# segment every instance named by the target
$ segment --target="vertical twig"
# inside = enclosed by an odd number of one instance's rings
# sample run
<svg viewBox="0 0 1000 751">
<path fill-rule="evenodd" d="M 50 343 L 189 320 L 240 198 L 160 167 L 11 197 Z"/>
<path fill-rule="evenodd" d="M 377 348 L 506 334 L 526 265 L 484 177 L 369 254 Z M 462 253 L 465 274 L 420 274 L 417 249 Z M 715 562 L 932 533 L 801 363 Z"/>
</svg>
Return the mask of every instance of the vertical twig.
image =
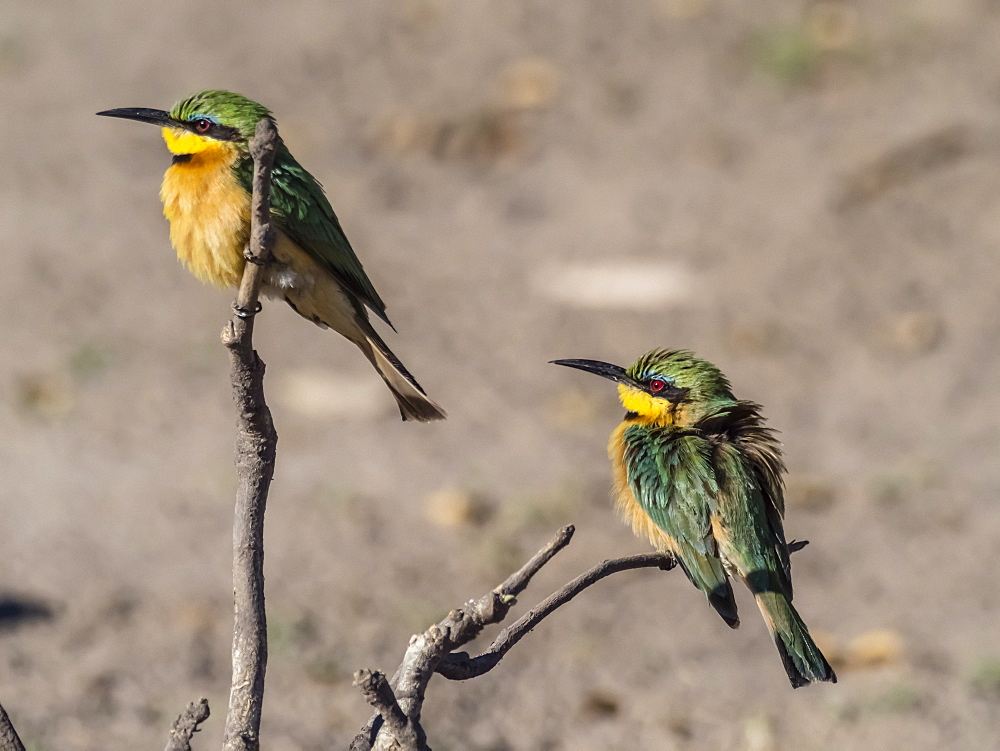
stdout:
<svg viewBox="0 0 1000 751">
<path fill-rule="evenodd" d="M 274 468 L 277 437 L 263 393 L 264 365 L 252 347 L 253 320 L 259 308 L 258 295 L 274 241 L 274 233 L 270 225 L 270 182 L 277 132 L 273 121 L 266 119 L 259 122 L 249 148 L 254 161 L 253 196 L 250 252 L 234 307 L 234 316 L 222 332 L 222 340 L 230 353 L 232 386 L 238 414 L 238 430 L 235 455 L 238 479 L 233 535 L 234 555 L 234 631 L 232 651 L 233 674 L 223 747 L 224 751 L 258 751 L 267 652 L 263 565 L 263 528 L 267 495 Z"/>
<path fill-rule="evenodd" d="M 2 705 L 0 705 L 0 751 L 25 751 L 25 748 L 11 722 Z"/>
</svg>

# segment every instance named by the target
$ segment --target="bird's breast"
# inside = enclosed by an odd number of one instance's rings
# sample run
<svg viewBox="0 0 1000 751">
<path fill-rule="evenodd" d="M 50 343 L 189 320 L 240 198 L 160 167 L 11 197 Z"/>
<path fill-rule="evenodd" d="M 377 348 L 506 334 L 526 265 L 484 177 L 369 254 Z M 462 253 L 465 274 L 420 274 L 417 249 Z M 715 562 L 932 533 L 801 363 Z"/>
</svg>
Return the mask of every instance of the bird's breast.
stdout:
<svg viewBox="0 0 1000 751">
<path fill-rule="evenodd" d="M 169 220 L 171 242 L 179 258 L 192 273 L 202 281 L 225 287 L 239 286 L 245 262 L 243 250 L 249 236 L 250 214 L 250 196 L 238 182 L 232 168 L 239 155 L 236 146 L 221 141 L 217 146 L 189 155 L 187 159 L 177 159 L 165 174 L 160 193 L 165 216 Z"/>
<path fill-rule="evenodd" d="M 634 423 L 627 419 L 619 425 L 612 434 L 608 446 L 608 452 L 612 465 L 613 487 L 618 512 L 637 536 L 647 538 L 659 552 L 675 552 L 674 540 L 652 520 L 636 499 L 629 478 L 629 470 L 625 458 L 624 433 Z"/>
</svg>

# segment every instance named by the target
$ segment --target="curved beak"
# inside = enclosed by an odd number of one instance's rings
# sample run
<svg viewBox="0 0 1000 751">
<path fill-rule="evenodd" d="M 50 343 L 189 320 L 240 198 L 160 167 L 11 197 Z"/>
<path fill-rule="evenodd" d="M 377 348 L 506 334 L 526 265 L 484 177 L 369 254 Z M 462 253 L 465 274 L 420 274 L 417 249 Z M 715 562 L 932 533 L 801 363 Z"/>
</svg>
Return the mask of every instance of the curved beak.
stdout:
<svg viewBox="0 0 1000 751">
<path fill-rule="evenodd" d="M 565 359 L 550 361 L 550 364 L 555 364 L 585 371 L 619 383 L 635 385 L 633 379 L 628 376 L 625 369 L 619 366 L 600 361 L 583 359 Z"/>
<path fill-rule="evenodd" d="M 103 116 L 127 119 L 148 123 L 165 127 L 175 126 L 176 124 L 170 117 L 168 112 L 161 110 L 142 108 L 122 108 L 97 112 L 97 116 Z"/>
</svg>

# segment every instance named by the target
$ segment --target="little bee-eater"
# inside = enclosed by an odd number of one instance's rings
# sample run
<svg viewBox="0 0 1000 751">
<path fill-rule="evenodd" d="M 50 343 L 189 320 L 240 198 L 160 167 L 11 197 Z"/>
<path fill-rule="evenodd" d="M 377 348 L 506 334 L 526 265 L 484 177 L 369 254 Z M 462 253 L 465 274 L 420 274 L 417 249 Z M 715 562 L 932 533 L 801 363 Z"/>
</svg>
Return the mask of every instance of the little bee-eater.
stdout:
<svg viewBox="0 0 1000 751">
<path fill-rule="evenodd" d="M 202 91 L 178 102 L 170 111 L 140 108 L 106 110 L 97 114 L 159 125 L 173 160 L 165 175 L 160 192 L 172 242 L 179 258 L 198 279 L 223 287 L 238 287 L 242 277 L 250 228 L 253 165 L 248 146 L 259 120 L 272 117 L 267 107 L 228 90 Z M 391 326 L 384 305 L 351 246 L 319 182 L 299 164 L 279 138 L 272 171 L 271 214 L 278 233 L 271 262 L 267 268 L 263 289 L 267 296 L 284 300 L 300 315 L 325 328 L 333 329 L 358 346 L 383 378 L 398 403 L 403 420 L 431 421 L 445 418 L 444 412 L 431 400 L 381 338 L 369 321 L 368 309 Z"/>
<path fill-rule="evenodd" d="M 741 579 L 753 593 L 794 688 L 816 681 L 836 682 L 836 676 L 792 604 L 792 588 L 789 552 L 783 529 L 783 463 L 778 442 L 760 414 L 760 405 L 735 399 L 728 381 L 717 367 L 685 350 L 654 350 L 642 355 L 629 369 L 594 360 L 570 359 L 553 362 L 601 376 L 618 383 L 619 398 L 627 411 L 623 422 L 612 434 L 609 446 L 618 509 L 637 535 L 646 536 L 659 551 L 673 554 L 688 577 L 732 629 L 740 625 L 729 576 Z"/>
</svg>

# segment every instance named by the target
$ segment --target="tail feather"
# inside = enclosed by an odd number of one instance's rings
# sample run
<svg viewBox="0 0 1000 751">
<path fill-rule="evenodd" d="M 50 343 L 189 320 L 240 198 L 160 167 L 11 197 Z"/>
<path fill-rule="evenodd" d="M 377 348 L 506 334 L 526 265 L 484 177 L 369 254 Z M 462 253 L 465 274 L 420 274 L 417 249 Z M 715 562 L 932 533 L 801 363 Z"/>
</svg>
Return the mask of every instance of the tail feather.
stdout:
<svg viewBox="0 0 1000 751">
<path fill-rule="evenodd" d="M 709 602 L 730 628 L 734 629 L 738 629 L 740 625 L 740 621 L 733 591 L 730 582 L 727 580 L 723 586 L 717 588 L 708 595 Z"/>
<path fill-rule="evenodd" d="M 274 252 L 279 264 L 274 267 L 273 275 L 263 289 L 267 295 L 282 297 L 298 314 L 324 328 L 329 328 L 339 333 L 357 345 L 377 370 L 395 397 L 403 420 L 429 421 L 445 419 L 445 412 L 428 397 L 418 383 L 391 351 L 370 323 L 364 304 L 355 294 L 342 287 L 339 281 L 319 268 L 314 261 L 299 247 L 282 234 Z M 292 282 L 296 280 L 299 267 L 312 271 L 314 283 L 296 286 L 280 275 L 290 273 Z"/>
<path fill-rule="evenodd" d="M 791 603 L 784 594 L 772 591 L 755 593 L 756 600 L 782 661 L 784 667 L 793 688 L 797 688 L 814 682 L 825 681 L 836 683 L 837 679 L 833 669 L 811 637 L 805 624 Z"/>
<path fill-rule="evenodd" d="M 412 420 L 424 422 L 446 419 L 446 413 L 433 401 L 429 398 L 416 380 L 379 337 L 369 334 L 363 343 L 358 344 L 380 374 L 395 398 L 403 420 Z"/>
<path fill-rule="evenodd" d="M 737 605 L 731 584 L 720 558 L 714 555 L 705 555 L 697 551 L 692 547 L 680 541 L 671 539 L 670 548 L 690 581 L 707 596 L 710 604 L 731 629 L 737 629 L 740 624 Z"/>
</svg>

